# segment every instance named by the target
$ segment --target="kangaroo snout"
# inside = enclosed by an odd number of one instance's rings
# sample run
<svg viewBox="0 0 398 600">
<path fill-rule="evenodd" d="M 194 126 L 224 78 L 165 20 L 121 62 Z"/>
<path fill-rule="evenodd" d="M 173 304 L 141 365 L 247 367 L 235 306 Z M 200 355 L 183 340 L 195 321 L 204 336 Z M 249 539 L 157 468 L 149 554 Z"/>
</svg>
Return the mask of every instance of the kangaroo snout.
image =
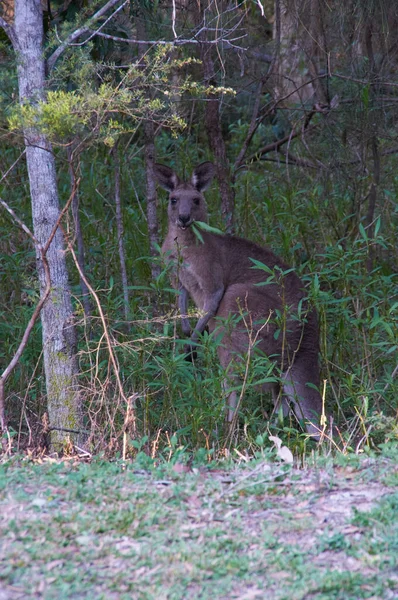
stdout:
<svg viewBox="0 0 398 600">
<path fill-rule="evenodd" d="M 191 224 L 192 221 L 191 216 L 190 214 L 179 214 L 178 219 L 178 224 L 179 226 L 184 228 Z"/>
</svg>

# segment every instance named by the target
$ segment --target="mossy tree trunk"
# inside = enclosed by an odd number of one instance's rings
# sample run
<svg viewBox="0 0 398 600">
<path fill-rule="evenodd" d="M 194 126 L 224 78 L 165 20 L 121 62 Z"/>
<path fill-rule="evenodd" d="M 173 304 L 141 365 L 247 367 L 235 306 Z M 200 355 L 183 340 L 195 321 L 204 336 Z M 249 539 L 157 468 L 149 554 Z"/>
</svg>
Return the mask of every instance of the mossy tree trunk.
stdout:
<svg viewBox="0 0 398 600">
<path fill-rule="evenodd" d="M 68 437 L 78 445 L 83 445 L 82 422 L 82 408 L 77 383 L 76 338 L 62 232 L 58 229 L 48 250 L 47 255 L 51 280 L 51 293 L 41 312 L 43 343 L 43 353 L 52 449 L 57 451 L 61 450 Z M 16 53 L 20 102 L 24 104 L 37 104 L 45 99 L 45 63 L 43 55 L 43 17 L 41 0 L 15 0 L 15 19 L 11 38 Z M 51 145 L 46 137 L 35 128 L 24 129 L 26 149 L 26 157 L 30 187 L 34 234 L 39 243 L 44 247 L 60 215 L 54 156 Z M 44 269 L 39 253 L 37 253 L 37 265 L 42 294 L 46 285 Z"/>
</svg>

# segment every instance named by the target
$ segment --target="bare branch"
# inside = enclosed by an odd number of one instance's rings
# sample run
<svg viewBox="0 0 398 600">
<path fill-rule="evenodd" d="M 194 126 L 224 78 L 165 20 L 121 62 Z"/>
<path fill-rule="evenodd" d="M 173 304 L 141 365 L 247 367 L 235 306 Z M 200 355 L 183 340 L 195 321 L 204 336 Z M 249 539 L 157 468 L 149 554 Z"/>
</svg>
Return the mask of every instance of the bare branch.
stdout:
<svg viewBox="0 0 398 600">
<path fill-rule="evenodd" d="M 47 67 L 50 72 L 58 59 L 69 46 L 74 45 L 81 45 L 86 43 L 96 35 L 97 35 L 101 28 L 105 26 L 107 22 L 127 4 L 129 0 L 125 0 L 100 27 L 97 31 L 91 31 L 90 26 L 107 12 L 111 8 L 121 0 L 109 0 L 106 4 L 89 19 L 87 24 L 79 28 L 70 34 L 67 38 L 53 53 L 47 60 Z M 73 42 L 83 35 L 88 33 L 92 33 L 87 40 L 79 44 L 73 44 Z"/>
<path fill-rule="evenodd" d="M 309 127 L 309 124 L 312 117 L 317 111 L 313 109 L 307 116 L 303 127 L 293 129 L 290 133 L 279 140 L 266 145 L 261 148 L 253 155 L 249 158 L 247 162 L 250 162 L 256 159 L 262 158 L 266 154 L 270 152 L 278 150 L 281 146 L 295 138 L 303 134 L 305 131 L 312 130 L 319 126 L 319 123 Z"/>
<path fill-rule="evenodd" d="M 172 0 L 172 29 L 174 37 L 175 38 L 177 38 L 178 37 L 176 31 L 175 26 L 176 28 L 176 5 L 175 0 Z"/>
<path fill-rule="evenodd" d="M 15 50 L 17 50 L 18 45 L 18 41 L 16 35 L 14 27 L 6 21 L 5 22 L 4 18 L 0 17 L 0 28 L 1 26 L 10 40 Z"/>
<path fill-rule="evenodd" d="M 247 134 L 240 151 L 235 161 L 233 168 L 233 173 L 235 173 L 241 165 L 242 163 L 248 147 L 252 139 L 254 134 L 258 127 L 257 122 L 260 104 L 263 88 L 264 83 L 261 81 L 258 87 L 251 120 Z"/>
<path fill-rule="evenodd" d="M 26 153 L 26 149 L 24 149 L 20 155 L 9 168 L 0 179 L 0 183 L 4 182 L 3 181 L 13 169 L 19 161 L 25 154 Z"/>
<path fill-rule="evenodd" d="M 225 45 L 226 48 L 229 48 L 242 51 L 246 51 L 247 49 L 232 43 L 246 37 L 246 35 L 237 36 L 236 38 L 227 39 L 223 37 L 219 37 L 213 40 L 200 41 L 194 38 L 184 39 L 186 38 L 178 38 L 171 40 L 141 40 L 133 38 L 124 38 L 100 32 L 92 32 L 90 29 L 89 31 L 98 36 L 118 42 L 121 42 L 132 45 L 165 45 L 173 47 L 191 44 L 219 45 L 220 44 Z"/>
<path fill-rule="evenodd" d="M 284 164 L 290 164 L 297 166 L 314 169 L 326 168 L 324 164 L 319 162 L 319 164 L 315 164 L 312 162 L 304 158 L 297 157 L 289 151 L 285 151 L 282 147 L 278 147 L 278 151 L 281 155 L 285 157 Z"/>
<path fill-rule="evenodd" d="M 261 0 L 256 0 L 256 2 L 260 10 L 262 18 L 263 17 L 265 17 L 264 8 L 261 2 Z"/>
</svg>

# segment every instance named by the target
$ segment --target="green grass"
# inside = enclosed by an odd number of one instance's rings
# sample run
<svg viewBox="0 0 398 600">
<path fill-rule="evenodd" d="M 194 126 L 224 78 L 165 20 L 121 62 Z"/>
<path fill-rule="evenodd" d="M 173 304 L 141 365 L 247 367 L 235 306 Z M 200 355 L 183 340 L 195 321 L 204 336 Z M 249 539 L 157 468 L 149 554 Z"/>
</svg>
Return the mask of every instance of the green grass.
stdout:
<svg viewBox="0 0 398 600">
<path fill-rule="evenodd" d="M 315 465 L 301 470 L 263 460 L 240 465 L 190 468 L 165 464 L 144 469 L 138 465 L 95 461 L 89 465 L 72 461 L 35 463 L 14 459 L 0 464 L 0 597 L 8 599 L 31 597 L 49 599 L 77 598 L 158 599 L 162 600 L 263 598 L 282 600 L 333 599 L 340 600 L 398 598 L 397 452 L 390 449 L 381 456 L 322 461 Z"/>
</svg>

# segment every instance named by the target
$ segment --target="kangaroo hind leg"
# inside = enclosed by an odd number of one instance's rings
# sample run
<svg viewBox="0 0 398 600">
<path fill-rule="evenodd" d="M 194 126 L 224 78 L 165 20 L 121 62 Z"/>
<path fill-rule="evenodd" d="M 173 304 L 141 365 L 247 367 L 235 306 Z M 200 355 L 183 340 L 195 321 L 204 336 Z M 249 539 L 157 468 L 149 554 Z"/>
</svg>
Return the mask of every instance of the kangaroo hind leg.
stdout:
<svg viewBox="0 0 398 600">
<path fill-rule="evenodd" d="M 286 371 L 283 376 L 283 386 L 284 402 L 293 405 L 293 409 L 297 418 L 305 421 L 306 430 L 313 438 L 320 438 L 320 424 L 319 422 L 322 410 L 322 399 L 319 390 L 320 381 L 319 376 L 319 368 L 317 362 L 317 356 L 311 355 L 299 355 L 294 362 Z"/>
</svg>

